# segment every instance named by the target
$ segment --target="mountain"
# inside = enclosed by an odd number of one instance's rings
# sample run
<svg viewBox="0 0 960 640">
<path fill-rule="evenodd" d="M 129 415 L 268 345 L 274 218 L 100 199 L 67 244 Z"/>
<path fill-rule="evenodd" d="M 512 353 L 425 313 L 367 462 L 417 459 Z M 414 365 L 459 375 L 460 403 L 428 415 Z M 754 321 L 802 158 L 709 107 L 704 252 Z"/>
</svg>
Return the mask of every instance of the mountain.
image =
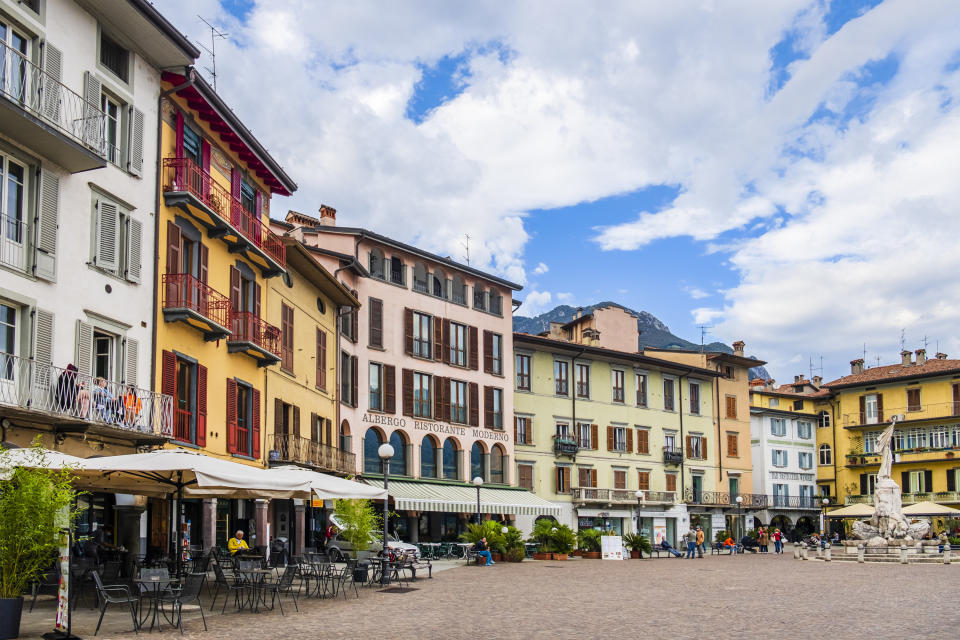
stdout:
<svg viewBox="0 0 960 640">
<path fill-rule="evenodd" d="M 636 311 L 612 301 L 604 301 L 581 308 L 584 314 L 591 313 L 594 309 L 611 306 L 620 308 L 636 317 L 640 334 L 638 344 L 639 349 L 646 347 L 684 349 L 699 349 L 700 345 L 674 335 L 664 323 L 647 311 Z M 548 330 L 551 322 L 567 323 L 574 318 L 578 309 L 567 305 L 561 305 L 535 317 L 513 316 L 513 330 L 534 335 Z M 704 350 L 733 353 L 732 347 L 720 342 L 714 342 L 704 345 Z M 770 374 L 761 366 L 749 369 L 750 379 L 760 377 L 768 380 Z"/>
</svg>

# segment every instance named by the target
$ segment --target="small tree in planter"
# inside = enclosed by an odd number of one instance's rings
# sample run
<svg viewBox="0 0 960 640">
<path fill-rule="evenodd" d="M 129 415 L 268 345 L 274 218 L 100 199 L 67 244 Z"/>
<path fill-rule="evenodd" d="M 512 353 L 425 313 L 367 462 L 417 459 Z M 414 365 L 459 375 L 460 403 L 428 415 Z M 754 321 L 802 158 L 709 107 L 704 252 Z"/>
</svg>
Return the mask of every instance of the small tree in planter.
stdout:
<svg viewBox="0 0 960 640">
<path fill-rule="evenodd" d="M 553 528 L 557 526 L 555 521 L 547 519 L 538 520 L 535 524 L 529 541 L 537 544 L 537 550 L 534 554 L 534 559 L 541 560 L 549 559 L 549 553 L 551 550 L 551 540 Z"/>
<path fill-rule="evenodd" d="M 594 529 L 582 529 L 577 532 L 577 545 L 581 556 L 592 559 L 597 559 L 600 557 L 601 543 L 601 531 Z"/>
<path fill-rule="evenodd" d="M 465 542 L 476 544 L 481 538 L 485 537 L 487 541 L 487 545 L 492 554 L 497 554 L 502 557 L 506 550 L 505 537 L 502 531 L 504 525 L 496 521 L 488 520 L 480 524 L 474 523 L 469 523 L 466 530 L 461 534 L 460 539 Z M 494 561 L 499 560 L 495 556 Z"/>
<path fill-rule="evenodd" d="M 372 542 L 372 533 L 382 525 L 382 517 L 377 514 L 374 506 L 370 500 L 362 499 L 340 499 L 335 501 L 335 513 L 339 522 L 343 525 L 341 535 L 351 544 L 355 559 L 359 559 L 360 554 L 368 550 Z"/>
<path fill-rule="evenodd" d="M 5 448 L 0 447 L 0 638 L 18 638 L 24 593 L 28 586 L 42 575 L 58 555 L 62 529 L 71 528 L 81 510 L 73 507 L 77 493 L 71 485 L 71 474 L 69 468 L 54 470 L 42 468 L 14 467 Z M 38 465 L 42 463 L 43 451 L 38 438 L 34 443 L 33 451 Z"/>
<path fill-rule="evenodd" d="M 519 562 L 523 560 L 526 554 L 526 550 L 524 544 L 522 531 L 512 525 L 507 527 L 508 531 L 503 535 L 505 550 L 504 556 L 507 561 L 512 562 Z"/>
<path fill-rule="evenodd" d="M 631 552 L 631 558 L 642 558 L 645 551 L 649 556 L 652 551 L 651 542 L 647 537 L 639 533 L 628 533 L 623 536 L 623 542 Z"/>
<path fill-rule="evenodd" d="M 553 559 L 558 560 L 566 560 L 568 555 L 572 552 L 576 543 L 576 534 L 569 526 L 560 524 L 551 530 L 550 542 L 550 546 L 553 552 Z"/>
</svg>

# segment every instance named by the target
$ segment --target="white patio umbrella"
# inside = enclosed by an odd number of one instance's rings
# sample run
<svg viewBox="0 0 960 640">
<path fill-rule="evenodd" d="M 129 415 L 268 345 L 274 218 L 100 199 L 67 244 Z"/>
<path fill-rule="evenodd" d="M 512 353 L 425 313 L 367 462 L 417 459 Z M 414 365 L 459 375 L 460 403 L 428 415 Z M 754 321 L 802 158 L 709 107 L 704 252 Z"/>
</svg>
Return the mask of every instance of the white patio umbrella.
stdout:
<svg viewBox="0 0 960 640">
<path fill-rule="evenodd" d="M 841 508 L 826 513 L 827 518 L 861 518 L 870 517 L 874 514 L 875 508 L 873 505 L 858 503 Z"/>
<path fill-rule="evenodd" d="M 960 515 L 960 511 L 951 507 L 928 501 L 922 501 L 903 508 L 903 514 L 906 516 L 926 516 L 955 517 Z"/>
<path fill-rule="evenodd" d="M 72 468 L 80 468 L 84 459 L 60 452 L 46 449 L 37 449 L 33 447 L 10 449 L 0 455 L 0 480 L 8 480 L 12 474 L 12 469 L 16 467 L 44 468 L 55 470 L 68 466 Z"/>
<path fill-rule="evenodd" d="M 384 499 L 387 494 L 386 490 L 363 483 L 313 471 L 305 468 L 293 466 L 282 466 L 269 469 L 267 473 L 284 483 L 304 482 L 309 484 L 312 494 L 320 499 Z"/>
</svg>

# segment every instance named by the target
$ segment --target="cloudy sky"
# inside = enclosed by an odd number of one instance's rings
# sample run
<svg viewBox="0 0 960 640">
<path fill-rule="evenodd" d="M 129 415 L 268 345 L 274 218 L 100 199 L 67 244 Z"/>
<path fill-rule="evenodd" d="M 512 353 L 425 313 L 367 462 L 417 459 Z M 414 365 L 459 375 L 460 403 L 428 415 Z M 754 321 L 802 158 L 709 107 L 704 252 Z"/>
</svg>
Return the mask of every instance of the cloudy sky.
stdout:
<svg viewBox="0 0 960 640">
<path fill-rule="evenodd" d="M 533 315 L 561 303 L 584 304 L 609 299 L 653 313 L 684 338 L 699 340 L 701 324 L 710 326 L 707 341 L 743 339 L 779 381 L 808 371 L 811 358 L 827 379 L 842 375 L 865 349 L 869 365 L 896 361 L 901 345 L 960 356 L 960 109 L 960 6 L 953 0 L 885 0 L 625 2 L 398 2 L 279 0 L 156 0 L 155 5 L 192 39 L 210 46 L 202 15 L 230 35 L 217 43 L 218 90 L 299 183 L 296 195 L 275 200 L 271 211 L 279 218 L 289 208 L 314 213 L 322 202 L 336 208 L 343 225 L 363 226 L 463 260 L 467 234 L 471 262 L 523 284 L 521 314 Z"/>
</svg>

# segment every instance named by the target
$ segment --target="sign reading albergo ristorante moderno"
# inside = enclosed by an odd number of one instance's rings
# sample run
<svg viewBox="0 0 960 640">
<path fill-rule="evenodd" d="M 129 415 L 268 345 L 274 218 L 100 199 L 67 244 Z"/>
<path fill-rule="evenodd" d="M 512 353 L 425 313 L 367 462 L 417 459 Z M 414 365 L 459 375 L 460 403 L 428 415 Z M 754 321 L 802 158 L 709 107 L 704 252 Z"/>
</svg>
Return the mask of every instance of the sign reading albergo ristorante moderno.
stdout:
<svg viewBox="0 0 960 640">
<path fill-rule="evenodd" d="M 484 440 L 506 442 L 510 440 L 506 431 L 496 431 L 482 428 L 454 425 L 441 422 L 421 420 L 382 414 L 375 414 L 365 413 L 362 418 L 363 422 L 369 425 L 380 425 L 394 427 L 406 430 L 412 427 L 413 430 L 428 432 L 436 434 L 440 436 L 447 435 Z"/>
</svg>

